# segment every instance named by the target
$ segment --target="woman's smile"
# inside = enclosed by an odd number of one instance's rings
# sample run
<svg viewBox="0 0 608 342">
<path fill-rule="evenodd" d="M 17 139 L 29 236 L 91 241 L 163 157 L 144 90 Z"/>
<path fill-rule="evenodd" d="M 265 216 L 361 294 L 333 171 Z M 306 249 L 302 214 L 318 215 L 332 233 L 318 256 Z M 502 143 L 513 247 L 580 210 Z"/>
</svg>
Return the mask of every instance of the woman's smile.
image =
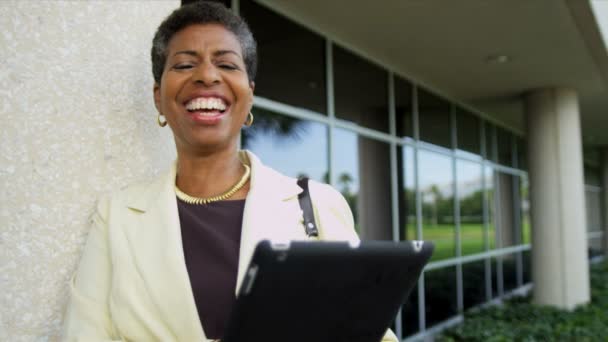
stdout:
<svg viewBox="0 0 608 342">
<path fill-rule="evenodd" d="M 227 112 L 230 106 L 224 98 L 213 95 L 211 96 L 204 96 L 196 97 L 190 100 L 185 104 L 185 108 L 194 121 L 206 125 L 214 125 L 219 123 L 222 118 Z"/>
</svg>

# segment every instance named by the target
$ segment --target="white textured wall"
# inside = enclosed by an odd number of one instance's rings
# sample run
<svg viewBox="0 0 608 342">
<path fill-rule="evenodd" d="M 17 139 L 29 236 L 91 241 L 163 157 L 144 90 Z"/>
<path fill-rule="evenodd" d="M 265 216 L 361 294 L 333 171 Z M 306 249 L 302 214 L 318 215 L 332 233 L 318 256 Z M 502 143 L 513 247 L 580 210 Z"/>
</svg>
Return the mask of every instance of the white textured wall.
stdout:
<svg viewBox="0 0 608 342">
<path fill-rule="evenodd" d="M 168 127 L 161 129 L 155 123 L 156 114 L 152 99 L 152 81 L 149 52 L 154 31 L 163 18 L 179 5 L 179 1 L 96 1 L 92 2 L 30 1 L 13 1 L 1 0 L 0 5 L 0 324 L 0 341 L 37 341 L 56 340 L 60 331 L 67 295 L 67 283 L 77 264 L 88 229 L 88 218 L 98 197 L 141 178 L 146 178 L 166 168 L 175 155 L 173 142 Z"/>
</svg>

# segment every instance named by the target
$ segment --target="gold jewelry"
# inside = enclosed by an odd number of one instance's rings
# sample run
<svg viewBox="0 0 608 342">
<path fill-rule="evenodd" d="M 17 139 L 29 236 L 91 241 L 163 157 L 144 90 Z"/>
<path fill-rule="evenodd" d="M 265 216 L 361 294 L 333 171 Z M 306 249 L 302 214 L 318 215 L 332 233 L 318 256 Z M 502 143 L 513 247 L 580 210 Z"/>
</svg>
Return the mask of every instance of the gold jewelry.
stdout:
<svg viewBox="0 0 608 342">
<path fill-rule="evenodd" d="M 253 114 L 249 111 L 247 119 L 245 123 L 245 125 L 249 127 L 250 126 L 253 124 L 254 118 Z"/>
<path fill-rule="evenodd" d="M 250 167 L 244 163 L 245 171 L 243 175 L 239 181 L 227 191 L 222 194 L 216 196 L 205 198 L 196 197 L 188 195 L 183 192 L 175 185 L 175 192 L 177 197 L 181 200 L 185 202 L 190 204 L 194 204 L 198 205 L 203 204 L 225 200 L 229 198 L 242 188 L 247 182 L 250 176 Z"/>
<path fill-rule="evenodd" d="M 166 118 L 164 121 L 161 121 L 161 116 L 163 116 L 159 113 L 157 117 L 157 122 L 160 127 L 165 127 L 167 124 Z"/>
</svg>

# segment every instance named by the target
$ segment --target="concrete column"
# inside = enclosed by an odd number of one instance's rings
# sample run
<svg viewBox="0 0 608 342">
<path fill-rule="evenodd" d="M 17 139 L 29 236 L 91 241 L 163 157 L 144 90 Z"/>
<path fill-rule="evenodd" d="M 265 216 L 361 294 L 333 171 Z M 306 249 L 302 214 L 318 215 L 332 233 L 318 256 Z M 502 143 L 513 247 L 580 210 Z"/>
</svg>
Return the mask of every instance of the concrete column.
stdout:
<svg viewBox="0 0 608 342">
<path fill-rule="evenodd" d="M 608 257 L 608 146 L 602 148 L 601 156 L 602 156 L 601 160 L 602 166 L 601 170 L 602 184 L 602 198 L 603 202 L 601 207 L 602 213 L 602 222 L 601 222 L 603 229 L 603 254 Z"/>
<path fill-rule="evenodd" d="M 534 287 L 534 302 L 569 309 L 588 302 L 590 298 L 586 229 L 583 166 L 578 97 L 574 90 L 566 88 L 553 88 L 533 91 L 526 95 L 526 111 L 532 230 L 532 267 Z"/>
</svg>

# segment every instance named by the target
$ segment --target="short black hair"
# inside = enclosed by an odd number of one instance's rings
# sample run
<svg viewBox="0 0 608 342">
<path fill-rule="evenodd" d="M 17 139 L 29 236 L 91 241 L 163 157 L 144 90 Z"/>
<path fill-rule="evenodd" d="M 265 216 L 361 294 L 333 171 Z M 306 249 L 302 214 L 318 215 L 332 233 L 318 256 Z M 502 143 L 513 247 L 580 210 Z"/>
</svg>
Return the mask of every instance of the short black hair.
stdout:
<svg viewBox="0 0 608 342">
<path fill-rule="evenodd" d="M 161 77 L 163 72 L 167 57 L 167 47 L 170 40 L 176 33 L 190 25 L 203 24 L 219 24 L 235 35 L 241 47 L 247 74 L 250 81 L 255 79 L 257 68 L 257 45 L 252 33 L 245 21 L 222 4 L 217 2 L 201 1 L 197 1 L 180 7 L 172 12 L 160 25 L 157 30 L 153 39 L 151 52 L 152 68 L 153 77 L 156 83 L 160 84 Z"/>
</svg>

